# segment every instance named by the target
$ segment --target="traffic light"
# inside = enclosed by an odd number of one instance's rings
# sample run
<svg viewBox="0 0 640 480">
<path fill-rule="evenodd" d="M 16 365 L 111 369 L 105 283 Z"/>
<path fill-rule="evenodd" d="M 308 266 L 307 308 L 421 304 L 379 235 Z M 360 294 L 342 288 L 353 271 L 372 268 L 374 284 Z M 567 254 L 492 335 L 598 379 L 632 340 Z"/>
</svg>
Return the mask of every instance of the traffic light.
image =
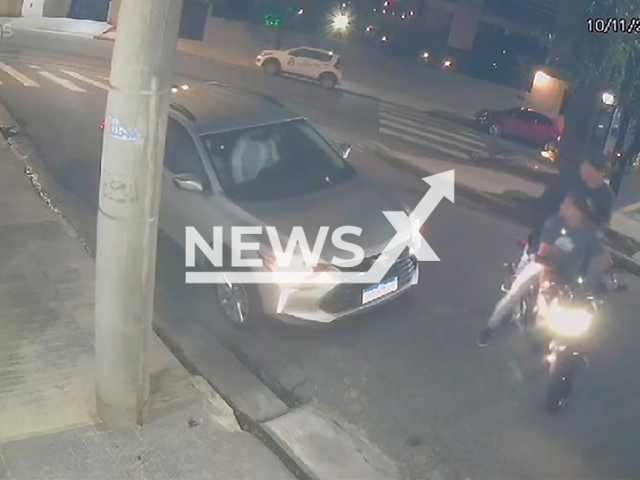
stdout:
<svg viewBox="0 0 640 480">
<path fill-rule="evenodd" d="M 264 22 L 265 26 L 272 27 L 279 27 L 281 24 L 281 19 L 279 15 L 273 13 L 271 14 L 266 14 Z"/>
</svg>

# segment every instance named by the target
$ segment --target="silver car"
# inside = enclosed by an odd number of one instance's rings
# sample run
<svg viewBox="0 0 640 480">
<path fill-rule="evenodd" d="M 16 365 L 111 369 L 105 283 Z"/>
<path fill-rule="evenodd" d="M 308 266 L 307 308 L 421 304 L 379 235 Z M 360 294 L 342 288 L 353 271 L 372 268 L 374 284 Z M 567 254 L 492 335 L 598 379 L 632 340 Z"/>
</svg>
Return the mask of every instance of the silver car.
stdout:
<svg viewBox="0 0 640 480">
<path fill-rule="evenodd" d="M 382 212 L 407 210 L 401 204 L 360 177 L 346 160 L 349 148 L 342 152 L 327 141 L 304 119 L 269 97 L 216 84 L 176 92 L 171 107 L 167 135 L 159 225 L 166 235 L 185 248 L 185 228 L 193 227 L 204 237 L 211 235 L 214 226 L 223 227 L 223 241 L 227 255 L 232 249 L 231 226 L 274 226 L 285 247 L 294 227 L 303 227 L 306 238 L 312 243 L 321 227 L 355 226 L 362 229 L 361 235 L 349 241 L 360 246 L 365 254 L 365 261 L 356 267 L 338 267 L 329 262 L 336 255 L 344 257 L 329 240 L 320 254 L 321 267 L 337 271 L 366 272 L 397 232 Z M 266 315 L 288 321 L 306 321 L 328 323 L 345 316 L 359 312 L 396 297 L 418 283 L 418 262 L 415 255 L 415 243 L 411 244 L 390 267 L 381 284 L 369 285 L 352 283 L 295 285 L 218 283 L 212 285 L 224 315 L 236 325 L 246 325 Z M 261 246 L 255 255 L 265 261 L 258 270 L 269 271 L 274 253 L 262 235 L 254 239 Z M 215 268 L 199 250 L 195 259 L 200 270 Z M 417 232 L 408 224 L 406 235 L 414 239 Z M 243 258 L 251 258 L 251 252 L 246 251 Z"/>
</svg>

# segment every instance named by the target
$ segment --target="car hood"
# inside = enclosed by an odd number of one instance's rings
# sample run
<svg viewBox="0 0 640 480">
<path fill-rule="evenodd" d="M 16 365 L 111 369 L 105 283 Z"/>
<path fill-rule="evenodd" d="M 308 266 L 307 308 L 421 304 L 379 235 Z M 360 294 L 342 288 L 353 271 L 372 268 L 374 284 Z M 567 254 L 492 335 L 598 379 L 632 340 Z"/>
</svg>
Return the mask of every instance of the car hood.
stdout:
<svg viewBox="0 0 640 480">
<path fill-rule="evenodd" d="M 318 192 L 298 197 L 268 202 L 243 202 L 237 205 L 244 211 L 246 223 L 263 226 L 272 226 L 277 228 L 284 249 L 294 227 L 302 227 L 310 248 L 312 250 L 321 227 L 329 227 L 321 257 L 323 261 L 328 262 L 335 256 L 342 258 L 351 258 L 353 254 L 334 246 L 330 236 L 338 227 L 353 226 L 361 229 L 360 236 L 345 234 L 343 240 L 358 245 L 364 250 L 366 256 L 378 254 L 383 250 L 396 233 L 395 229 L 383 214 L 384 211 L 405 211 L 402 204 L 380 188 L 356 176 L 350 180 Z M 407 237 L 410 237 L 410 224 L 406 222 Z"/>
</svg>

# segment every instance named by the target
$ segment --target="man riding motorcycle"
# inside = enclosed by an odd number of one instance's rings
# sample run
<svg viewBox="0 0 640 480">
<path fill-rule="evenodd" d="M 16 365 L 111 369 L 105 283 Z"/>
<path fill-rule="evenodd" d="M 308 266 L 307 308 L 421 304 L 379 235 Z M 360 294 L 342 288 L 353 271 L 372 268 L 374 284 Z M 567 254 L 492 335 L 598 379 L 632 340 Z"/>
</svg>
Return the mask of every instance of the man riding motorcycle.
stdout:
<svg viewBox="0 0 640 480">
<path fill-rule="evenodd" d="M 485 328 L 478 339 L 478 344 L 484 347 L 506 316 L 510 314 L 531 286 L 552 277 L 562 282 L 572 282 L 581 272 L 585 263 L 585 259 L 589 259 L 585 287 L 589 290 L 595 290 L 598 286 L 607 265 L 598 260 L 606 250 L 599 238 L 597 228 L 591 220 L 592 212 L 587 196 L 581 191 L 575 190 L 565 196 L 560 206 L 558 215 L 554 215 L 547 219 L 540 233 L 535 261 L 529 263 L 519 272 L 505 296 L 498 302 Z"/>
<path fill-rule="evenodd" d="M 535 226 L 528 238 L 528 244 L 517 268 L 516 273 L 520 272 L 531 261 L 531 257 L 537 252 L 541 233 L 546 221 L 549 217 L 557 214 L 562 203 L 568 192 L 575 192 L 583 195 L 590 206 L 589 219 L 599 229 L 601 234 L 610 221 L 615 200 L 615 196 L 605 180 L 608 164 L 604 156 L 597 155 L 585 155 L 585 159 L 578 170 L 559 175 L 538 200 L 538 207 L 536 211 Z M 610 258 L 606 250 L 597 257 L 589 260 L 601 264 L 604 271 L 604 265 L 610 265 Z M 584 267 L 586 268 L 586 259 Z"/>
</svg>

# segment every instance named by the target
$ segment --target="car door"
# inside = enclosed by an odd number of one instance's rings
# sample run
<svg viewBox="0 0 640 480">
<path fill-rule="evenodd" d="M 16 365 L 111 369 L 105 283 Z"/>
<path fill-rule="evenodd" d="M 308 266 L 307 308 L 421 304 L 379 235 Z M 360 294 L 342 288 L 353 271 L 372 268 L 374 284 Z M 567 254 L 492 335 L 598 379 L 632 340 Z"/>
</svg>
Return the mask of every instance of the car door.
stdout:
<svg viewBox="0 0 640 480">
<path fill-rule="evenodd" d="M 282 66 L 283 71 L 290 73 L 297 74 L 297 71 L 300 67 L 301 61 L 301 49 L 294 49 L 289 51 L 284 63 Z"/>
<path fill-rule="evenodd" d="M 520 140 L 524 140 L 528 138 L 531 134 L 531 130 L 535 124 L 535 119 L 529 111 L 525 110 L 518 110 L 513 117 L 511 123 L 511 135 L 515 138 Z"/>
<path fill-rule="evenodd" d="M 201 154 L 194 139 L 185 126 L 177 120 L 171 117 L 168 122 L 163 173 L 160 212 L 160 225 L 163 231 L 172 239 L 180 245 L 184 247 L 186 226 L 194 226 L 204 238 L 212 237 L 212 226 L 219 224 L 216 214 L 216 209 L 212 204 L 213 200 L 211 178 L 203 163 Z M 202 187 L 202 191 L 197 188 L 198 182 Z"/>
<path fill-rule="evenodd" d="M 328 69 L 327 63 L 332 57 L 319 51 L 310 51 L 309 54 L 308 72 L 308 76 L 314 78 L 318 78 L 322 73 Z"/>
<path fill-rule="evenodd" d="M 287 72 L 297 75 L 306 77 L 310 76 L 311 66 L 311 60 L 309 50 L 300 48 L 290 51 L 289 57 L 287 61 Z"/>
<path fill-rule="evenodd" d="M 554 140 L 557 135 L 555 126 L 553 121 L 548 117 L 542 114 L 538 114 L 536 124 L 535 139 L 536 143 L 541 145 L 553 140 Z"/>
</svg>

